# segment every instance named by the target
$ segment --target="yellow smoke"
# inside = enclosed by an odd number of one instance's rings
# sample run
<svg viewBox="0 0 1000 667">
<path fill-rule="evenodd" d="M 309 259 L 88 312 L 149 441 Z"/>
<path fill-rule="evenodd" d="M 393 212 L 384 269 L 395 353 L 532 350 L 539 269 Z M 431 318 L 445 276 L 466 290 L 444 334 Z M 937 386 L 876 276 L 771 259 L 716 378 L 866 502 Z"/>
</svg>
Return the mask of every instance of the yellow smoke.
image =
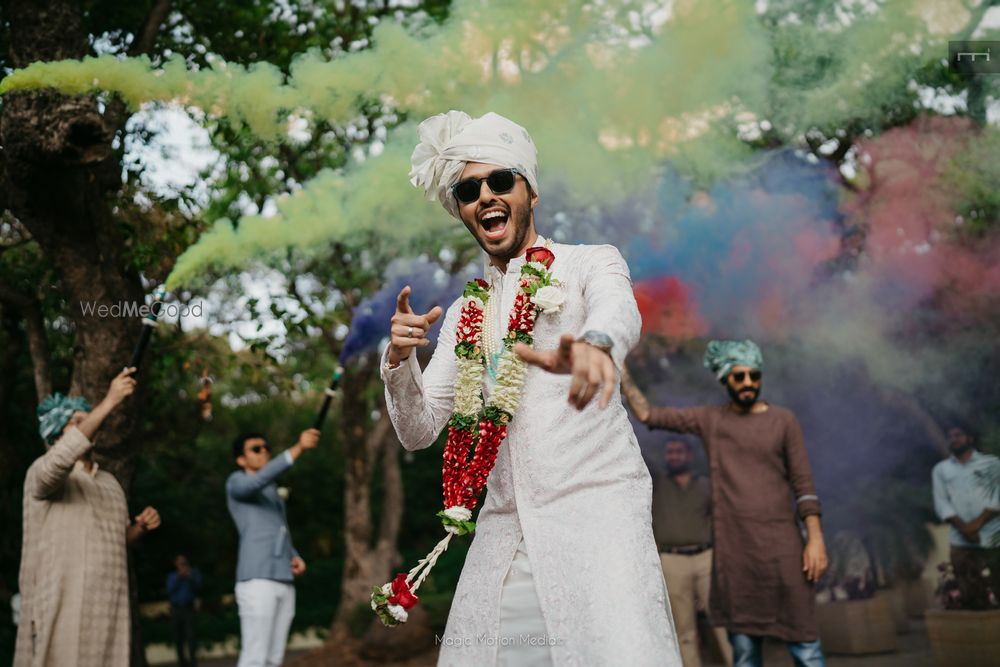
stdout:
<svg viewBox="0 0 1000 667">
<path fill-rule="evenodd" d="M 543 198 L 547 181 L 559 180 L 584 204 L 629 195 L 650 182 L 652 169 L 669 159 L 685 174 L 709 179 L 732 171 L 746 151 L 732 132 L 737 114 L 762 118 L 775 103 L 768 96 L 773 71 L 768 37 L 748 0 L 677 0 L 643 23 L 642 13 L 654 3 L 614 0 L 598 3 L 578 1 L 497 0 L 455 3 L 449 21 L 416 37 L 396 25 L 382 24 L 373 31 L 373 48 L 328 61 L 315 52 L 303 54 L 292 63 L 288 77 L 267 63 L 247 66 L 223 63 L 192 72 L 177 58 L 154 70 L 147 58 L 120 59 L 110 56 L 30 65 L 0 82 L 0 93 L 51 86 L 73 94 L 116 91 L 133 109 L 152 101 L 172 101 L 199 108 L 267 140 L 285 141 L 291 113 L 345 125 L 357 116 L 359 100 L 381 100 L 415 120 L 456 107 L 476 116 L 491 110 L 509 116 L 529 129 L 539 150 Z M 387 232 L 401 241 L 456 228 L 439 206 L 428 204 L 407 181 L 408 157 L 416 140 L 412 123 L 392 134 L 383 155 L 349 167 L 342 174 L 324 173 L 278 204 L 278 216 L 243 218 L 236 229 L 223 219 L 180 258 L 167 284 L 177 287 L 208 266 L 242 267 L 249 258 L 294 245 L 305 248 Z M 808 111 L 825 120 L 843 111 L 815 91 Z M 856 39 L 857 45 L 870 44 L 884 26 Z M 840 94 L 853 93 L 843 82 Z"/>
</svg>

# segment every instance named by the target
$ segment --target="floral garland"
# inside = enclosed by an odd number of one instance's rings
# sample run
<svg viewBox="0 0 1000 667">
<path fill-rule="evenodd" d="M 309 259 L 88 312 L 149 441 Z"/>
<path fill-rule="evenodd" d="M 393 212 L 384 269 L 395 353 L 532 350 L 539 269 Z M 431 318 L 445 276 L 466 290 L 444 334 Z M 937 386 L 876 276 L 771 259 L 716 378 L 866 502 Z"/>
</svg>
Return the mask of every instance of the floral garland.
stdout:
<svg viewBox="0 0 1000 667">
<path fill-rule="evenodd" d="M 527 366 L 512 350 L 517 342 L 532 345 L 534 327 L 538 313 L 557 313 L 566 298 L 549 270 L 555 257 L 547 247 L 534 247 L 527 250 L 525 263 L 521 268 L 519 289 L 510 315 L 497 370 L 497 379 L 488 404 L 483 403 L 482 380 L 487 361 L 484 351 L 484 313 L 490 295 L 488 282 L 480 279 L 468 282 L 463 293 L 463 303 L 456 329 L 456 371 L 454 412 L 448 423 L 448 435 L 443 457 L 442 482 L 445 509 L 437 514 L 448 535 L 408 573 L 399 573 L 390 583 L 373 587 L 371 606 L 385 626 L 391 627 L 407 621 L 409 610 L 419 601 L 415 593 L 453 536 L 473 533 L 476 525 L 471 518 L 479 496 L 494 465 L 500 444 L 506 436 L 508 425 L 517 411 Z"/>
</svg>

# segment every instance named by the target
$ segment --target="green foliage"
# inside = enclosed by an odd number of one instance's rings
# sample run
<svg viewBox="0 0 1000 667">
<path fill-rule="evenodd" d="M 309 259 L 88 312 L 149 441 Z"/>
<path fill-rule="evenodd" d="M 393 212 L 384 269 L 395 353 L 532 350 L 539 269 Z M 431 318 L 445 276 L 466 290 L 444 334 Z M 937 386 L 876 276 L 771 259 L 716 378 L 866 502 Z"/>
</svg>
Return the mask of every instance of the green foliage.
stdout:
<svg viewBox="0 0 1000 667">
<path fill-rule="evenodd" d="M 996 158 L 1000 153 L 1000 129 L 990 126 L 983 129 L 980 135 L 956 156 L 951 167 L 945 174 L 945 180 L 960 195 L 956 213 L 960 215 L 963 221 L 958 233 L 973 242 L 996 233 L 1000 226 L 1000 190 L 997 186 L 1000 181 L 1000 164 Z"/>
</svg>

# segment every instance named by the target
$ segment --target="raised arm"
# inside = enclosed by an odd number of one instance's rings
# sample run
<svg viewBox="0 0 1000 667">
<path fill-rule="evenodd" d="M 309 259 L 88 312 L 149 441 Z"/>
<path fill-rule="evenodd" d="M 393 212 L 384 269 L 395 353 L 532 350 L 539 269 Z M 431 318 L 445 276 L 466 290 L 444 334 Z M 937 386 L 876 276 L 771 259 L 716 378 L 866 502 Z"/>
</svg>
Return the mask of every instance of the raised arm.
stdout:
<svg viewBox="0 0 1000 667">
<path fill-rule="evenodd" d="M 703 424 L 706 417 L 705 407 L 676 408 L 661 406 L 651 406 L 644 393 L 636 385 L 625 364 L 623 364 L 621 370 L 621 388 L 626 400 L 638 419 L 652 429 L 659 429 L 685 433 L 692 433 L 701 436 L 704 430 Z"/>
<path fill-rule="evenodd" d="M 227 493 L 236 500 L 246 500 L 250 499 L 292 466 L 294 460 L 290 452 L 286 450 L 254 474 L 249 474 L 242 471 L 233 473 L 226 482 Z"/>
<path fill-rule="evenodd" d="M 704 425 L 707 407 L 676 408 L 664 406 L 650 406 L 648 416 L 645 422 L 650 429 L 659 429 L 682 433 L 692 433 L 701 437 L 704 432 Z M 709 442 L 705 441 L 707 448 Z"/>
<path fill-rule="evenodd" d="M 651 408 L 647 399 L 643 393 L 635 383 L 628 369 L 626 364 L 623 363 L 620 370 L 621 385 L 621 389 L 628 405 L 639 420 L 643 423 L 648 423 L 650 416 Z"/>
<path fill-rule="evenodd" d="M 462 303 L 460 298 L 449 309 L 444 317 L 434 354 L 422 373 L 414 353 L 401 361 L 397 367 L 391 369 L 390 348 L 383 354 L 382 372 L 387 408 L 398 438 L 405 448 L 411 451 L 424 448 L 433 443 L 450 418 L 454 404 L 454 385 L 457 366 L 454 349 L 456 337 L 456 327 Z"/>
<path fill-rule="evenodd" d="M 78 459 L 91 449 L 93 443 L 76 428 L 72 427 L 65 431 L 61 438 L 42 456 L 33 463 L 26 476 L 25 491 L 38 501 L 49 498 L 61 489 Z"/>
<path fill-rule="evenodd" d="M 57 442 L 41 457 L 32 465 L 26 478 L 26 492 L 36 499 L 45 499 L 61 489 L 73 468 L 75 462 L 93 446 L 92 439 L 104 419 L 134 391 L 136 380 L 132 377 L 136 368 L 124 368 L 111 382 L 107 393 L 100 403 L 84 417 L 77 427 L 67 428 Z"/>
</svg>

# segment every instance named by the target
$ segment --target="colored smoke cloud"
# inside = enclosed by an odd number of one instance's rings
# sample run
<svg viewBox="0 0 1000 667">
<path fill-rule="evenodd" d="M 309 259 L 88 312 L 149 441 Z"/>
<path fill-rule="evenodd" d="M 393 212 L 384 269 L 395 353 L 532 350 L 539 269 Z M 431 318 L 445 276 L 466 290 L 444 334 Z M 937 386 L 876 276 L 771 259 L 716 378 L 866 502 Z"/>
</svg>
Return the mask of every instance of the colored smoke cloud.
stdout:
<svg viewBox="0 0 1000 667">
<path fill-rule="evenodd" d="M 644 188 L 666 160 L 684 175 L 705 183 L 744 169 L 751 150 L 736 137 L 736 126 L 770 117 L 778 135 L 793 140 L 811 125 L 874 114 L 886 100 L 882 90 L 899 90 L 912 56 L 897 46 L 902 38 L 915 45 L 929 44 L 926 23 L 903 2 L 890 2 L 844 29 L 820 31 L 814 26 L 785 26 L 777 38 L 761 23 L 752 3 L 741 0 L 679 0 L 661 8 L 637 6 L 625 0 L 601 3 L 509 0 L 502 2 L 454 2 L 448 21 L 411 34 L 389 21 L 375 28 L 372 48 L 328 61 L 314 51 L 295 58 L 287 76 L 266 62 L 243 66 L 218 62 L 208 68 L 192 72 L 177 58 L 154 70 L 148 59 L 119 59 L 107 55 L 78 62 L 37 63 L 9 75 L 0 86 L 2 92 L 53 86 L 70 93 L 116 91 L 133 108 L 152 101 L 171 101 L 195 107 L 268 140 L 285 141 L 290 118 L 320 118 L 339 125 L 354 119 L 360 101 L 377 100 L 414 120 L 457 107 L 477 115 L 493 109 L 527 125 L 540 149 L 543 193 L 558 184 L 584 205 L 624 199 Z M 391 133 L 384 154 L 336 174 L 324 173 L 278 204 L 278 215 L 220 221 L 178 260 L 167 285 L 175 289 L 207 270 L 243 267 L 289 245 L 314 249 L 323 241 L 369 244 L 390 225 L 403 241 L 418 243 L 446 230 L 443 213 L 425 205 L 407 183 L 408 156 L 416 140 L 412 123 Z M 880 86 L 862 85 L 870 59 L 878 59 Z"/>
</svg>

